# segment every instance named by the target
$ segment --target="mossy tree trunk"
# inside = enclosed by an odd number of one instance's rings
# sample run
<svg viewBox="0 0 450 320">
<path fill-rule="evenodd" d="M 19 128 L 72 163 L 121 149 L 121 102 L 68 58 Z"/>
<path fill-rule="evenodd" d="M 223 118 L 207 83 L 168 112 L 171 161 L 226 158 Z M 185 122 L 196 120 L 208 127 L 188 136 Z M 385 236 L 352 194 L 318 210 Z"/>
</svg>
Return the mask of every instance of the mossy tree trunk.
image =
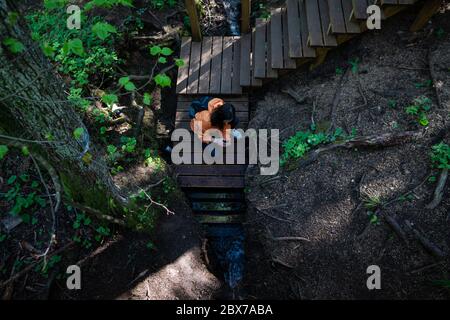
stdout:
<svg viewBox="0 0 450 320">
<path fill-rule="evenodd" d="M 86 127 L 67 99 L 64 81 L 56 73 L 53 67 L 43 54 L 38 44 L 32 41 L 27 28 L 22 18 L 12 26 L 7 22 L 8 12 L 17 11 L 13 2 L 8 0 L 0 0 L 0 44 L 7 38 L 12 38 L 21 42 L 26 47 L 21 53 L 12 54 L 4 44 L 0 47 L 0 130 L 12 136 L 41 141 L 47 141 L 50 136 L 54 144 L 33 144 L 33 150 L 46 158 L 59 174 L 64 187 L 73 200 L 107 213 L 112 206 L 119 208 L 126 205 L 126 198 L 122 196 L 119 189 L 113 183 L 107 165 L 91 143 L 88 152 L 92 157 L 92 161 L 82 161 L 82 156 L 86 150 L 86 144 L 76 140 L 73 133 L 76 128 L 83 128 L 87 134 Z"/>
</svg>

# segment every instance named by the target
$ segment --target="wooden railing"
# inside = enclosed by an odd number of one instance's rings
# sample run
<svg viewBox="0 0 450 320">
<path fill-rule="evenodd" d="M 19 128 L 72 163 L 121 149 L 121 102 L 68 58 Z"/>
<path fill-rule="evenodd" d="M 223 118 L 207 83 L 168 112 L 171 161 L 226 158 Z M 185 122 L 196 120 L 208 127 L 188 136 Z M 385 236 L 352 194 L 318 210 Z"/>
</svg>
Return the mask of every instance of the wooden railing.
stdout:
<svg viewBox="0 0 450 320">
<path fill-rule="evenodd" d="M 198 16 L 196 0 L 185 0 L 185 4 L 188 15 L 190 20 L 191 30 L 193 41 L 202 41 L 202 35 L 200 27 L 199 18 Z M 241 0 L 241 32 L 242 34 L 250 32 L 251 28 L 250 27 L 251 1 L 252 0 Z"/>
</svg>

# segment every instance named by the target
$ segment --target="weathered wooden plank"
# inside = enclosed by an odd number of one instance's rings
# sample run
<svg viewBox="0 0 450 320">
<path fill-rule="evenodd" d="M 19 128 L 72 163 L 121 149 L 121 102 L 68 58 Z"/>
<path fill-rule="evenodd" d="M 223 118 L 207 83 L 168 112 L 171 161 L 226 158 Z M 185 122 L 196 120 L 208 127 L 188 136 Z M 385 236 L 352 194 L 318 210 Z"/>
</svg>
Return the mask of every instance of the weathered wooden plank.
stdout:
<svg viewBox="0 0 450 320">
<path fill-rule="evenodd" d="M 351 15 L 351 19 L 364 20 L 366 20 L 368 16 L 367 13 L 367 9 L 368 5 L 367 0 L 352 0 L 353 6 L 352 14 Z"/>
<path fill-rule="evenodd" d="M 245 204 L 241 202 L 218 202 L 206 201 L 208 202 L 202 201 L 192 201 L 192 208 L 195 214 L 204 213 L 216 215 L 231 214 L 238 214 L 242 213 L 245 209 Z"/>
<path fill-rule="evenodd" d="M 337 40 L 335 36 L 333 35 L 328 33 L 328 29 L 330 24 L 330 20 L 328 4 L 327 0 L 318 0 L 319 10 L 320 14 L 320 18 L 322 33 L 323 40 L 324 46 L 332 47 L 337 46 Z"/>
<path fill-rule="evenodd" d="M 342 0 L 342 4 L 345 22 L 347 33 L 355 34 L 356 33 L 361 33 L 361 30 L 359 26 L 359 23 L 356 22 L 351 20 L 351 12 L 353 8 L 351 1 L 347 0 Z"/>
<path fill-rule="evenodd" d="M 287 69 L 295 69 L 296 67 L 296 61 L 289 56 L 290 44 L 289 44 L 288 23 L 288 19 L 286 10 L 285 7 L 282 11 L 282 26 L 283 32 L 282 36 L 283 40 L 283 54 L 284 68 Z"/>
<path fill-rule="evenodd" d="M 210 75 L 211 69 L 212 47 L 212 37 L 204 37 L 202 43 L 202 48 L 200 72 L 199 83 L 199 94 L 209 94 Z"/>
<path fill-rule="evenodd" d="M 303 57 L 307 58 L 316 57 L 316 50 L 308 45 L 308 29 L 306 11 L 305 2 L 300 0 L 299 5 L 299 13 L 301 28 L 302 49 L 303 53 Z"/>
<path fill-rule="evenodd" d="M 328 32 L 337 33 L 346 33 L 346 28 L 341 0 L 328 0 L 329 11 L 330 19 L 330 26 L 328 30 Z"/>
<path fill-rule="evenodd" d="M 228 101 L 239 101 L 243 102 L 247 101 L 248 103 L 248 96 L 244 94 L 245 95 L 234 96 L 236 95 L 222 95 L 221 98 L 224 99 Z M 182 102 L 189 101 L 189 102 L 200 97 L 205 96 L 203 95 L 179 95 L 177 99 L 178 102 Z"/>
<path fill-rule="evenodd" d="M 256 87 L 261 87 L 262 85 L 262 80 L 255 77 L 255 37 L 256 39 L 255 33 L 255 29 L 252 33 L 252 37 L 251 40 L 252 44 L 251 55 L 251 86 Z"/>
<path fill-rule="evenodd" d="M 271 45 L 272 47 L 271 40 L 271 23 L 270 20 L 267 24 L 266 31 L 266 37 L 267 41 L 266 50 L 266 57 L 267 55 L 266 62 L 266 69 L 267 67 L 266 73 L 266 77 L 269 78 L 277 78 L 278 76 L 278 71 L 273 68 L 271 63 L 272 59 L 272 52 Z"/>
<path fill-rule="evenodd" d="M 222 192 L 224 193 L 218 192 L 190 192 L 187 194 L 190 200 L 210 200 L 223 201 L 244 200 L 244 194 L 239 192 Z"/>
<path fill-rule="evenodd" d="M 183 37 L 180 50 L 180 58 L 184 61 L 184 65 L 178 69 L 178 74 L 176 92 L 180 94 L 186 94 L 186 90 L 188 82 L 189 73 L 190 57 L 191 45 L 192 39 L 187 37 Z"/>
<path fill-rule="evenodd" d="M 200 42 L 192 42 L 191 45 L 191 53 L 189 71 L 189 76 L 188 80 L 187 93 L 191 94 L 195 94 L 198 93 L 199 78 L 200 70 L 201 49 L 202 43 Z"/>
<path fill-rule="evenodd" d="M 235 101 L 229 98 L 224 98 L 226 102 L 228 102 L 232 103 L 235 108 L 236 112 L 247 112 L 248 114 L 248 101 Z M 177 107 L 177 112 L 187 112 L 189 109 L 191 102 L 197 98 L 191 98 L 191 100 L 187 101 L 179 101 Z"/>
<path fill-rule="evenodd" d="M 252 46 L 251 33 L 248 33 L 241 36 L 240 43 L 240 47 L 241 53 L 240 58 L 241 62 L 240 75 L 240 85 L 245 87 L 251 85 L 251 48 Z"/>
<path fill-rule="evenodd" d="M 233 50 L 232 46 L 233 42 L 233 37 L 224 37 L 223 42 L 222 60 L 221 81 L 221 94 L 231 94 L 232 84 L 232 80 Z"/>
<path fill-rule="evenodd" d="M 324 46 L 322 34 L 321 23 L 320 13 L 317 0 L 305 0 L 306 9 L 308 26 L 308 45 L 315 47 L 319 47 Z"/>
<path fill-rule="evenodd" d="M 270 33 L 271 41 L 271 64 L 272 68 L 278 69 L 282 69 L 284 67 L 283 58 L 283 50 L 282 27 L 282 18 L 281 9 L 277 9 L 272 11 L 271 22 L 271 35 Z"/>
<path fill-rule="evenodd" d="M 254 78 L 265 78 L 266 76 L 266 23 L 264 19 L 260 19 L 256 19 L 255 38 L 255 47 L 253 52 L 254 60 L 253 58 L 254 66 Z"/>
<path fill-rule="evenodd" d="M 188 110 L 183 110 L 185 111 L 177 111 L 176 114 L 176 121 L 189 121 L 192 119 L 189 117 L 189 113 Z M 240 119 L 240 121 L 243 121 L 248 122 L 248 118 L 249 114 L 248 111 L 236 111 L 236 117 Z"/>
<path fill-rule="evenodd" d="M 232 94 L 241 94 L 242 92 L 242 86 L 240 85 L 241 59 L 240 61 L 241 54 L 240 43 L 241 45 L 240 37 L 235 37 L 233 43 L 233 60 L 232 81 Z"/>
<path fill-rule="evenodd" d="M 245 188 L 244 177 L 230 177 L 202 176 L 179 176 L 178 180 L 180 187 L 187 188 L 232 188 Z"/>
<path fill-rule="evenodd" d="M 212 61 L 211 62 L 210 86 L 209 92 L 212 94 L 219 94 L 221 89 L 221 82 L 222 60 L 222 55 L 223 37 L 213 37 Z"/>
<path fill-rule="evenodd" d="M 288 24 L 289 46 L 289 56 L 292 58 L 299 58 L 303 57 L 302 45 L 301 32 L 301 27 L 299 11 L 299 0 L 287 0 L 287 16 Z M 277 37 L 276 33 L 274 36 L 279 38 L 280 31 Z"/>
<path fill-rule="evenodd" d="M 244 222 L 244 216 L 242 215 L 195 215 L 195 217 L 199 223 L 206 224 L 239 224 L 243 222 Z"/>
<path fill-rule="evenodd" d="M 246 165 L 176 165 L 175 168 L 175 173 L 179 175 L 207 176 L 241 176 L 245 175 Z"/>
</svg>

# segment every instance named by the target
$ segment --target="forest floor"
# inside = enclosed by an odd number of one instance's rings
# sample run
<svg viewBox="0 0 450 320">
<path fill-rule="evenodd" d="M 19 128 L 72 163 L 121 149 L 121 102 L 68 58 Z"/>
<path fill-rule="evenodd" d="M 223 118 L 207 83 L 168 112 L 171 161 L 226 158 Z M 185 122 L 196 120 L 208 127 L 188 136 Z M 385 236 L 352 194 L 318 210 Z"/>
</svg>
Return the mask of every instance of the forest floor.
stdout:
<svg viewBox="0 0 450 320">
<path fill-rule="evenodd" d="M 449 299 L 450 199 L 447 186 L 442 203 L 433 210 L 424 208 L 431 201 L 440 171 L 431 167 L 430 153 L 432 146 L 442 141 L 449 143 L 450 79 L 450 12 L 437 15 L 425 29 L 416 34 L 407 31 L 415 16 L 415 11 L 402 13 L 382 24 L 382 31 L 368 32 L 331 52 L 323 65 L 312 71 L 299 70 L 281 78 L 254 96 L 254 115 L 249 127 L 280 129 L 281 143 L 300 131 L 307 132 L 313 125 L 317 130 L 342 128 L 343 134 L 361 136 L 413 131 L 421 135 L 412 141 L 390 147 L 337 149 L 323 152 L 312 164 L 290 159 L 275 178 L 255 175 L 259 168 L 249 168 L 247 176 L 249 210 L 247 220 L 248 241 L 246 252 L 248 261 L 245 287 L 249 297 L 265 299 Z M 426 114 L 429 123 L 419 124 L 417 118 L 406 113 L 406 109 L 418 96 L 431 99 L 431 108 Z M 445 257 L 437 257 L 424 248 L 406 225 L 407 219 L 428 240 L 445 253 Z M 366 271 L 370 265 L 378 265 L 381 271 L 381 290 L 367 290 L 366 281 L 369 276 Z M 386 217 L 393 217 L 406 236 L 403 241 L 387 222 Z M 282 237 L 300 237 L 295 240 Z"/>
</svg>

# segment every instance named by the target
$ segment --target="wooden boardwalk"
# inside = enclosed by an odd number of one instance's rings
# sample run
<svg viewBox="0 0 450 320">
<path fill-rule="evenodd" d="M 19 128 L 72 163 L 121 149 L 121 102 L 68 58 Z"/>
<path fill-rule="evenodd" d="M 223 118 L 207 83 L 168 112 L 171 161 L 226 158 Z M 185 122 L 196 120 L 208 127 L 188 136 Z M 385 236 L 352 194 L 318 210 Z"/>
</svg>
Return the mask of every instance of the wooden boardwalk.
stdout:
<svg viewBox="0 0 450 320">
<path fill-rule="evenodd" d="M 286 0 L 285 6 L 272 11 L 269 19 L 256 19 L 256 25 L 250 33 L 237 37 L 204 37 L 201 42 L 194 42 L 190 37 L 183 37 L 181 47 L 180 56 L 186 64 L 179 69 L 176 91 L 178 95 L 242 95 L 248 88 L 261 87 L 264 83 L 277 78 L 281 73 L 294 69 L 307 62 L 314 62 L 314 59 L 323 60 L 322 56 L 326 51 L 359 34 L 366 31 L 367 7 L 373 4 L 379 4 L 383 9 L 382 18 L 387 18 L 414 4 L 418 0 Z"/>
<path fill-rule="evenodd" d="M 323 61 L 327 51 L 361 33 L 366 31 L 367 7 L 373 4 L 381 5 L 383 20 L 414 4 L 417 0 L 286 0 L 285 6 L 272 11 L 269 20 L 256 19 L 256 25 L 250 32 L 239 37 L 204 37 L 201 42 L 195 42 L 190 38 L 186 37 L 182 39 L 180 55 L 185 62 L 184 66 L 179 68 L 176 90 L 178 96 L 175 128 L 189 129 L 191 120 L 188 111 L 191 102 L 198 97 L 206 95 L 221 98 L 234 104 L 240 121 L 239 128 L 247 128 L 249 120 L 249 105 L 247 93 L 251 88 L 260 87 L 284 73 L 311 61 L 315 66 Z M 200 160 L 200 164 L 185 164 L 176 166 L 175 171 L 179 185 L 184 189 L 191 202 L 193 210 L 201 222 L 206 224 L 223 223 L 238 223 L 242 221 L 245 210 L 244 190 L 246 164 L 232 164 L 209 165 Z M 190 158 L 195 159 L 198 151 L 192 151 Z"/>
</svg>

